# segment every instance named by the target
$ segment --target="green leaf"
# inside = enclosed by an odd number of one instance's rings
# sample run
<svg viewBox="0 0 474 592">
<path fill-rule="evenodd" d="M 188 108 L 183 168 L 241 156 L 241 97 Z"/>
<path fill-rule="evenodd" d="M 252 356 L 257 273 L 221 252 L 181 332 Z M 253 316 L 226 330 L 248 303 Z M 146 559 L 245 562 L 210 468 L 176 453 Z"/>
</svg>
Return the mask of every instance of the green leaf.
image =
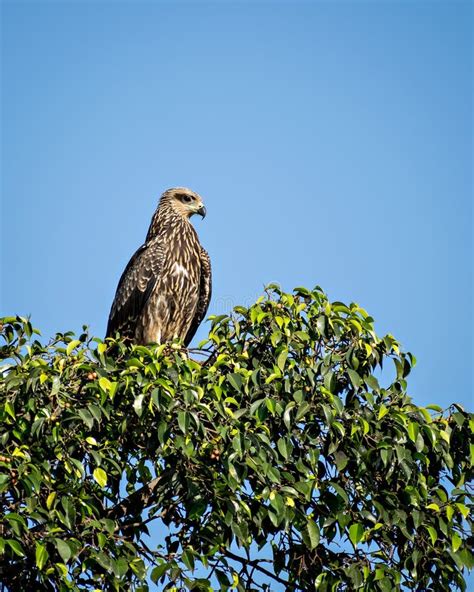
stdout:
<svg viewBox="0 0 474 592">
<path fill-rule="evenodd" d="M 280 438 L 277 443 L 277 447 L 280 453 L 286 461 L 290 457 L 291 451 L 290 447 L 289 446 L 289 442 L 284 438 Z"/>
<path fill-rule="evenodd" d="M 267 408 L 272 414 L 275 414 L 276 408 L 276 401 L 273 399 L 267 398 L 265 401 Z"/>
<path fill-rule="evenodd" d="M 115 568 L 114 570 L 114 574 L 119 578 L 125 576 L 128 571 L 129 567 L 129 562 L 124 557 L 117 559 L 114 563 Z"/>
<path fill-rule="evenodd" d="M 112 561 L 110 557 L 104 552 L 100 552 L 98 553 L 94 553 L 94 560 L 103 568 L 107 571 L 112 571 Z"/>
<path fill-rule="evenodd" d="M 105 487 L 107 485 L 108 477 L 107 479 L 107 474 L 102 468 L 98 467 L 93 472 L 93 476 L 96 481 L 101 487 Z"/>
<path fill-rule="evenodd" d="M 36 542 L 36 546 L 35 555 L 36 565 L 40 571 L 42 570 L 46 563 L 49 557 L 49 555 L 47 551 L 45 546 L 39 542 Z"/>
<path fill-rule="evenodd" d="M 373 390 L 379 390 L 380 388 L 380 386 L 376 377 L 372 376 L 368 376 L 364 378 L 366 385 Z"/>
<path fill-rule="evenodd" d="M 57 496 L 57 493 L 55 492 L 51 492 L 48 496 L 46 502 L 46 506 L 48 510 L 52 510 L 51 509 Z"/>
<path fill-rule="evenodd" d="M 185 411 L 180 411 L 178 414 L 178 425 L 182 432 L 186 434 L 188 431 L 190 422 L 190 418 L 189 414 Z"/>
<path fill-rule="evenodd" d="M 5 410 L 15 421 L 16 419 L 14 408 L 10 401 L 6 401 L 5 404 Z"/>
<path fill-rule="evenodd" d="M 8 539 L 5 541 L 15 554 L 21 557 L 25 557 L 25 554 L 21 545 L 18 541 L 12 539 Z"/>
<path fill-rule="evenodd" d="M 430 536 L 432 544 L 433 545 L 435 544 L 438 538 L 438 534 L 435 528 L 431 526 L 427 526 L 426 528 Z"/>
<path fill-rule="evenodd" d="M 468 548 L 459 550 L 457 554 L 463 565 L 470 571 L 474 569 L 474 555 Z"/>
<path fill-rule="evenodd" d="M 322 585 L 326 586 L 327 576 L 327 573 L 323 572 L 316 577 L 314 585 L 315 585 L 315 590 L 326 590 L 326 587 L 324 589 Z"/>
<path fill-rule="evenodd" d="M 443 408 L 438 405 L 432 404 L 426 406 L 427 409 L 433 410 L 439 413 L 441 413 L 443 412 Z"/>
<path fill-rule="evenodd" d="M 322 315 L 317 318 L 316 325 L 319 332 L 323 335 L 325 334 L 326 326 L 326 317 L 323 315 Z"/>
<path fill-rule="evenodd" d="M 72 340 L 68 345 L 66 349 L 66 352 L 67 356 L 70 356 L 71 352 L 82 343 L 78 340 Z"/>
<path fill-rule="evenodd" d="M 470 512 L 469 508 L 465 505 L 461 503 L 456 503 L 455 505 L 457 508 L 461 513 L 466 520 L 468 516 L 469 516 Z"/>
<path fill-rule="evenodd" d="M 383 404 L 379 407 L 378 420 L 381 420 L 389 411 L 387 407 Z"/>
<path fill-rule="evenodd" d="M 334 489 L 338 495 L 342 498 L 346 505 L 349 503 L 349 498 L 345 490 L 339 485 L 335 482 L 331 480 L 330 484 Z"/>
<path fill-rule="evenodd" d="M 312 550 L 316 548 L 319 544 L 320 540 L 320 531 L 318 526 L 314 520 L 309 519 L 307 522 L 307 530 L 308 536 L 310 543 L 310 549 Z"/>
<path fill-rule="evenodd" d="M 301 421 L 311 409 L 311 405 L 308 402 L 304 401 L 298 406 L 295 417 L 295 422 L 297 423 Z"/>
<path fill-rule="evenodd" d="M 228 375 L 228 380 L 233 387 L 238 391 L 240 391 L 243 383 L 241 375 L 237 373 L 233 373 Z"/>
<path fill-rule="evenodd" d="M 283 416 L 283 420 L 287 429 L 290 429 L 291 423 L 291 415 L 290 415 L 292 410 L 296 405 L 295 401 L 290 401 L 286 407 Z"/>
<path fill-rule="evenodd" d="M 454 553 L 456 553 L 460 547 L 462 543 L 462 539 L 456 532 L 452 534 L 451 539 L 452 549 Z"/>
<path fill-rule="evenodd" d="M 285 364 L 289 354 L 288 350 L 284 349 L 279 355 L 277 359 L 277 365 L 282 372 L 284 371 Z"/>
<path fill-rule="evenodd" d="M 331 392 L 334 392 L 337 382 L 336 375 L 334 371 L 330 370 L 325 374 L 323 383 L 326 389 Z"/>
<path fill-rule="evenodd" d="M 9 475 L 1 474 L 0 477 L 0 492 L 5 490 L 8 488 L 8 484 L 10 480 L 10 479 Z"/>
<path fill-rule="evenodd" d="M 99 380 L 99 385 L 103 391 L 107 393 L 110 390 L 111 384 L 110 380 L 105 377 L 101 377 Z"/>
<path fill-rule="evenodd" d="M 139 394 L 135 399 L 133 404 L 133 408 L 138 417 L 141 417 L 143 412 L 143 402 L 145 395 L 143 394 Z"/>
<path fill-rule="evenodd" d="M 231 586 L 231 583 L 228 578 L 224 571 L 217 569 L 216 568 L 215 574 L 218 581 L 220 585 L 224 587 L 225 591 L 226 590 Z"/>
<path fill-rule="evenodd" d="M 354 547 L 357 547 L 358 543 L 363 539 L 364 533 L 364 528 L 362 524 L 358 523 L 353 523 L 349 528 L 349 538 Z"/>
<path fill-rule="evenodd" d="M 185 549 L 182 554 L 182 560 L 184 564 L 188 569 L 193 570 L 195 565 L 194 554 L 192 550 L 190 549 Z"/>
<path fill-rule="evenodd" d="M 64 522 L 69 529 L 71 529 L 74 527 L 76 516 L 76 512 L 73 504 L 69 498 L 65 496 L 61 498 L 61 505 L 65 512 L 65 518 Z"/>
<path fill-rule="evenodd" d="M 72 554 L 71 549 L 67 542 L 66 542 L 61 539 L 55 539 L 56 548 L 64 563 L 67 564 Z"/>
<path fill-rule="evenodd" d="M 151 573 L 151 579 L 153 583 L 157 584 L 160 578 L 165 574 L 168 569 L 170 569 L 171 565 L 167 563 L 162 563 L 154 568 Z"/>
<path fill-rule="evenodd" d="M 453 506 L 446 506 L 445 509 L 446 514 L 448 522 L 451 522 L 454 514 L 454 510 Z"/>
<path fill-rule="evenodd" d="M 169 430 L 169 425 L 167 422 L 163 422 L 159 424 L 158 431 L 157 430 L 158 439 L 161 444 L 164 444 L 167 440 L 169 436 L 170 431 Z"/>
<path fill-rule="evenodd" d="M 419 428 L 418 424 L 414 422 L 410 422 L 408 425 L 407 429 L 410 440 L 411 440 L 415 443 L 419 432 Z"/>
<path fill-rule="evenodd" d="M 89 410 L 87 409 L 78 409 L 77 413 L 78 413 L 79 417 L 81 418 L 88 428 L 88 429 L 92 429 L 94 421 L 93 417 Z"/>
<path fill-rule="evenodd" d="M 362 379 L 359 374 L 355 371 L 351 369 L 348 369 L 347 371 L 351 382 L 356 390 L 360 387 L 362 383 Z"/>
<path fill-rule="evenodd" d="M 334 454 L 336 466 L 339 472 L 340 471 L 341 471 L 347 466 L 349 459 L 345 453 L 341 451 L 338 451 Z"/>
</svg>

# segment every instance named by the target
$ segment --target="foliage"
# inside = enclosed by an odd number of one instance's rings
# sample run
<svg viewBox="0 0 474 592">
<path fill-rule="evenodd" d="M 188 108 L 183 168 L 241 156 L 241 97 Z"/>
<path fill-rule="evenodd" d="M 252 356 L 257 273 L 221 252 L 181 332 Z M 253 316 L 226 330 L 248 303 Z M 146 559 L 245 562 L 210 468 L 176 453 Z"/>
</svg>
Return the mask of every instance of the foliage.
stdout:
<svg viewBox="0 0 474 592">
<path fill-rule="evenodd" d="M 406 378 L 414 362 L 391 335 L 376 337 L 372 318 L 356 304 L 330 303 L 319 288 L 312 291 L 300 288 L 287 295 L 273 285 L 251 308 L 236 307 L 233 315 L 213 318 L 207 348 L 210 357 L 200 364 L 178 344 L 143 347 L 63 333 L 45 346 L 38 341 L 29 321 L 21 318 L 3 318 L 0 396 L 0 503 L 0 579 L 9 590 L 148 590 L 155 582 L 160 590 L 207 590 L 370 591 L 465 589 L 463 571 L 474 566 L 472 531 L 473 417 L 455 404 L 445 413 L 435 405 L 425 408 L 415 405 L 407 394 Z"/>
</svg>

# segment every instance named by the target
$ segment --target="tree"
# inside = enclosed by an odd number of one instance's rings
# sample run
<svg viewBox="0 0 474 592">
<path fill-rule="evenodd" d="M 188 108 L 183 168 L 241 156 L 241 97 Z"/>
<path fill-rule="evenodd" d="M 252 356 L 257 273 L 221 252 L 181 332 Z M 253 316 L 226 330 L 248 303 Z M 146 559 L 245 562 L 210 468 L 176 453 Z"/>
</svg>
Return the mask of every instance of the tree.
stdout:
<svg viewBox="0 0 474 592">
<path fill-rule="evenodd" d="M 58 334 L 49 345 L 42 345 L 29 321 L 18 317 L 2 319 L 0 407 L 0 461 L 0 580 L 7 590 L 141 590 L 184 590 L 392 591 L 397 590 L 438 591 L 465 589 L 464 570 L 474 567 L 472 524 L 474 439 L 474 417 L 455 404 L 444 413 L 438 406 L 418 407 L 408 395 L 406 378 L 416 360 L 391 335 L 376 337 L 372 318 L 356 304 L 330 303 L 319 287 L 312 291 L 300 288 L 288 295 L 273 285 L 251 308 L 236 307 L 232 316 L 214 317 L 206 346 L 208 357 L 200 364 L 178 343 L 147 347 L 90 339 L 88 335 Z"/>
</svg>

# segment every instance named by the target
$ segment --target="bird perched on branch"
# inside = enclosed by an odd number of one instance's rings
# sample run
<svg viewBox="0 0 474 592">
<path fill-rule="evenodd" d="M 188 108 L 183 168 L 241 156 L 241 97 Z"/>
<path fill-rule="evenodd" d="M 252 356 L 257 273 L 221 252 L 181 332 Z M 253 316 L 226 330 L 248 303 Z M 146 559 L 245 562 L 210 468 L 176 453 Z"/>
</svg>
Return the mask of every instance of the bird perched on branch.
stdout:
<svg viewBox="0 0 474 592">
<path fill-rule="evenodd" d="M 152 218 L 145 242 L 133 255 L 121 276 L 109 316 L 106 337 L 115 337 L 117 333 L 137 344 L 161 343 L 178 338 L 182 339 L 185 345 L 189 344 L 206 313 L 211 296 L 211 267 L 208 253 L 201 247 L 196 231 L 190 221 L 191 216 L 198 214 L 204 219 L 206 211 L 200 195 L 186 188 L 178 187 L 165 191 Z"/>
</svg>

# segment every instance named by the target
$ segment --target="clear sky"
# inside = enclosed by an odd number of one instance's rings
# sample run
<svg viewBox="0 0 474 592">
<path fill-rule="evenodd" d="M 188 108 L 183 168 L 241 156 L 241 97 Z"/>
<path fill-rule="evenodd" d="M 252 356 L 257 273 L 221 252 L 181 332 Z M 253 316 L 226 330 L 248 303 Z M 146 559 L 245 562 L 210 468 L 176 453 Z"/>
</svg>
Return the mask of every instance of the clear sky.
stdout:
<svg viewBox="0 0 474 592">
<path fill-rule="evenodd" d="M 130 256 L 143 240 L 160 193 L 172 185 L 190 186 L 204 197 L 209 216 L 194 222 L 214 264 L 214 295 L 209 313 L 229 311 L 233 305 L 250 303 L 271 280 L 285 287 L 321 285 L 333 300 L 357 301 L 375 317 L 379 333 L 391 332 L 420 360 L 411 380 L 411 393 L 420 404 L 460 402 L 472 409 L 472 7 L 470 1 L 222 2 L 2 1 L 2 224 L 1 313 L 29 315 L 45 336 L 89 324 L 93 333 L 102 337 L 117 281 Z"/>
<path fill-rule="evenodd" d="M 2 1 L 2 252 L 0 313 L 29 315 L 45 337 L 88 324 L 95 335 L 103 336 L 117 281 L 128 259 L 143 240 L 159 195 L 169 186 L 186 185 L 203 195 L 209 215 L 195 226 L 214 263 L 214 295 L 209 313 L 225 313 L 235 305 L 252 303 L 267 282 L 276 281 L 286 288 L 321 285 L 333 300 L 357 301 L 376 318 L 378 333 L 392 332 L 420 361 L 410 380 L 410 392 L 419 404 L 460 402 L 473 410 L 472 285 L 472 3 L 459 1 L 287 2 L 76 2 Z"/>
</svg>

